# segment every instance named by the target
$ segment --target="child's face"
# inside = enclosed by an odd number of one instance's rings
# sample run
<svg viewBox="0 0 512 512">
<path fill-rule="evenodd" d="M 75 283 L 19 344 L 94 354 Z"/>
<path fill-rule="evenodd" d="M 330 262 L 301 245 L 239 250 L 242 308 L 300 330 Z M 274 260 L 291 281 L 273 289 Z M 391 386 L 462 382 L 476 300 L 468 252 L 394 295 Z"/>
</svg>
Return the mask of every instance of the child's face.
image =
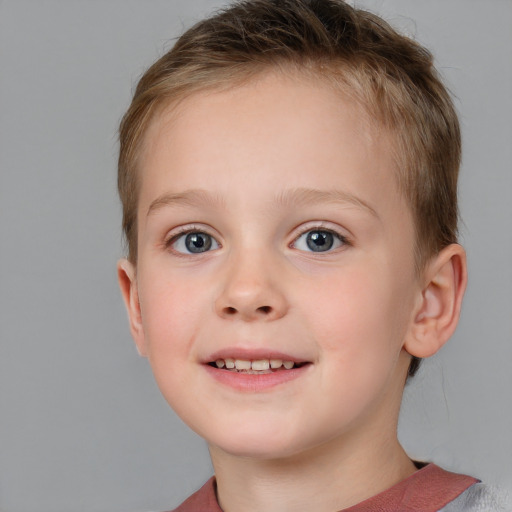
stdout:
<svg viewBox="0 0 512 512">
<path fill-rule="evenodd" d="M 351 439 L 351 443 L 378 443 L 394 429 L 409 359 L 403 348 L 420 291 L 414 270 L 414 231 L 410 212 L 397 189 L 390 139 L 367 125 L 361 109 L 321 84 L 269 74 L 257 82 L 225 92 L 199 93 L 155 121 L 149 131 L 141 168 L 142 176 L 138 228 L 138 264 L 131 291 L 140 302 L 141 322 L 132 314 L 134 333 L 140 352 L 148 356 L 161 391 L 182 419 L 214 446 L 232 454 L 276 458 L 301 453 L 329 441 Z M 229 365 L 231 359 L 260 362 L 254 366 L 265 368 L 271 359 L 300 363 L 297 368 L 250 374 L 215 367 L 214 361 Z"/>
</svg>

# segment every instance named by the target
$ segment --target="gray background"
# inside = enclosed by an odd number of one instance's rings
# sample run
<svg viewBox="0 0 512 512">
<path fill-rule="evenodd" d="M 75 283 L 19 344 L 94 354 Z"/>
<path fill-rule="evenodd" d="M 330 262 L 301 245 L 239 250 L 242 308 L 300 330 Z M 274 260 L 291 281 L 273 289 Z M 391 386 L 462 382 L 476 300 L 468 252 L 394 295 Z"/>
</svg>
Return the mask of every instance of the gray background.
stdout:
<svg viewBox="0 0 512 512">
<path fill-rule="evenodd" d="M 115 262 L 121 254 L 120 213 L 115 190 L 116 128 L 138 76 L 183 29 L 220 4 L 221 0 L 104 0 L 4 0 L 0 4 L 0 509 L 4 512 L 138 512 L 171 509 L 211 474 L 205 443 L 184 427 L 160 397 L 146 361 L 139 358 L 131 340 L 115 276 Z M 512 2 L 508 0 L 367 0 L 358 3 L 384 15 L 387 19 L 432 48 L 461 113 L 465 145 L 461 182 L 462 240 L 469 253 L 470 282 L 459 330 L 441 354 L 429 362 L 407 390 L 399 434 L 411 455 L 509 486 L 512 482 L 512 200 Z"/>
</svg>

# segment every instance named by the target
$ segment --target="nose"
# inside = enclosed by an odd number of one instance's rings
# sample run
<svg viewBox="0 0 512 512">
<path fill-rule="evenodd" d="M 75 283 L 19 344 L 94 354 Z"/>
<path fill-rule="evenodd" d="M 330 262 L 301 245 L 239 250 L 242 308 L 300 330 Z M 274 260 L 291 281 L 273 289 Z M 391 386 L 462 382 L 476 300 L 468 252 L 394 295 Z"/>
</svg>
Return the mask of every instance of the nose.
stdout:
<svg viewBox="0 0 512 512">
<path fill-rule="evenodd" d="M 221 317 L 227 319 L 240 319 L 247 322 L 258 321 L 271 321 L 276 320 L 284 316 L 288 309 L 288 304 L 283 290 L 282 273 L 270 262 L 259 257 L 251 256 L 232 258 L 224 272 L 221 291 L 215 300 L 215 311 Z"/>
</svg>

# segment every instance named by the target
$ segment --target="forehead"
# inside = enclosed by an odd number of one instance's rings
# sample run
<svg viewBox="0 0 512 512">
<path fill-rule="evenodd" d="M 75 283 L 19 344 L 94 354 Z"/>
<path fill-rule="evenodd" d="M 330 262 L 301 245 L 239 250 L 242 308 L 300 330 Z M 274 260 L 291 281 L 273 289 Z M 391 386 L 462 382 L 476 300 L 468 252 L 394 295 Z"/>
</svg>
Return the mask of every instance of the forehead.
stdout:
<svg viewBox="0 0 512 512">
<path fill-rule="evenodd" d="M 215 174 L 217 161 L 221 166 L 230 155 L 237 162 L 231 162 L 232 167 L 240 169 L 243 161 L 259 162 L 262 166 L 274 159 L 286 157 L 287 162 L 281 162 L 282 170 L 301 167 L 303 177 L 307 169 L 314 173 L 325 162 L 341 156 L 347 165 L 351 159 L 369 158 L 378 153 L 379 160 L 389 162 L 392 167 L 394 139 L 367 111 L 358 101 L 338 90 L 325 80 L 313 79 L 294 73 L 267 72 L 245 84 L 220 91 L 212 90 L 200 91 L 167 106 L 152 121 L 145 134 L 139 168 L 143 182 L 148 180 L 152 168 L 161 166 L 163 159 L 175 169 L 187 161 L 187 166 L 196 163 L 207 154 L 210 159 L 206 175 Z M 288 173 L 287 178 L 292 180 L 298 178 L 300 174 Z"/>
</svg>

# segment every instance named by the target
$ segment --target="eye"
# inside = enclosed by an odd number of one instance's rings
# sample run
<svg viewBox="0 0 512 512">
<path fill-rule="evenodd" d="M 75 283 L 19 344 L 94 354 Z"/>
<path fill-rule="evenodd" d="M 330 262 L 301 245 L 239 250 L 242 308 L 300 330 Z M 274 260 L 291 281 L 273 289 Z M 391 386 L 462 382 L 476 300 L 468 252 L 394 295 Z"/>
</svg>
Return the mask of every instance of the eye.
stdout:
<svg viewBox="0 0 512 512">
<path fill-rule="evenodd" d="M 197 254 L 206 252 L 220 248 L 218 242 L 210 235 L 206 233 L 198 231 L 192 231 L 177 236 L 171 239 L 169 245 L 174 251 L 185 254 Z"/>
<path fill-rule="evenodd" d="M 341 235 L 330 230 L 318 229 L 313 229 L 301 234 L 293 243 L 293 247 L 302 251 L 315 252 L 326 252 L 338 248 L 347 243 L 346 239 Z"/>
</svg>

